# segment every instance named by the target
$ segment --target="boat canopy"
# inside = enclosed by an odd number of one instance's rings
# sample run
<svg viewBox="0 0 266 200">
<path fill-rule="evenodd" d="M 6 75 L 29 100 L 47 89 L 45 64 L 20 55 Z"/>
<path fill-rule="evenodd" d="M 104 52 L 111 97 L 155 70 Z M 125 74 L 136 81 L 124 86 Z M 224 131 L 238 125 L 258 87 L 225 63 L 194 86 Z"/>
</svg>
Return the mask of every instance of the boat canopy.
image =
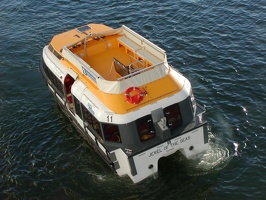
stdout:
<svg viewBox="0 0 266 200">
<path fill-rule="evenodd" d="M 130 74 L 130 77 L 121 77 L 123 78 L 116 80 L 118 81 L 111 81 L 103 79 L 97 79 L 97 84 L 100 90 L 107 93 L 118 94 L 122 93 L 128 88 L 133 86 L 138 87 L 162 78 L 168 74 L 168 70 L 170 70 L 162 63 L 160 64 L 156 65 L 145 69 L 141 71 L 138 71 L 134 73 Z"/>
</svg>

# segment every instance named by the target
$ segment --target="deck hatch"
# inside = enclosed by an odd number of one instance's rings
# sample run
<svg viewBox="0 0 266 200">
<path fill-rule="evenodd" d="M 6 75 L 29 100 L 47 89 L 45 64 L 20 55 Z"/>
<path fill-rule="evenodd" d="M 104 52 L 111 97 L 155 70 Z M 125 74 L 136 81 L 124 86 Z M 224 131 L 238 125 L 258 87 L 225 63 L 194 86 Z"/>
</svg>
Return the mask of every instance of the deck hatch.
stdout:
<svg viewBox="0 0 266 200">
<path fill-rule="evenodd" d="M 91 29 L 91 27 L 87 25 L 83 26 L 76 29 L 80 32 L 83 32 Z"/>
</svg>

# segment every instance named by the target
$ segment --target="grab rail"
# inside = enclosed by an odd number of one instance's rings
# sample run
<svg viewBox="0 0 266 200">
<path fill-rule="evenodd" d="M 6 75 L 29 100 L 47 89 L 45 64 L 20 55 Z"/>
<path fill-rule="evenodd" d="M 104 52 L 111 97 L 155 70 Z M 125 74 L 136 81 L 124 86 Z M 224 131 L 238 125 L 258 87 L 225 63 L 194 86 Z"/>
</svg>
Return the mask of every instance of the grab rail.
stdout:
<svg viewBox="0 0 266 200">
<path fill-rule="evenodd" d="M 160 62 L 160 63 L 150 66 L 150 67 L 139 70 L 127 75 L 117 79 L 117 81 L 119 81 L 132 77 L 130 76 L 135 76 L 137 74 L 142 73 L 146 71 L 154 68 L 164 63 L 165 62 Z"/>
</svg>

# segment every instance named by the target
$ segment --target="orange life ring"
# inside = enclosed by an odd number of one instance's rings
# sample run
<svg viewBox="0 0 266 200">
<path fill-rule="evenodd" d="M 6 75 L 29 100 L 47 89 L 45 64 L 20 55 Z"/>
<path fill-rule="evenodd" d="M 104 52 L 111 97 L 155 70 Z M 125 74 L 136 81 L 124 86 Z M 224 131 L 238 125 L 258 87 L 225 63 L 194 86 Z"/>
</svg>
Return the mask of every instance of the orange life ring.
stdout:
<svg viewBox="0 0 266 200">
<path fill-rule="evenodd" d="M 143 99 L 144 94 L 143 94 L 142 90 L 141 90 L 137 87 L 132 87 L 128 88 L 125 92 L 125 97 L 128 102 L 132 104 L 139 104 Z"/>
</svg>

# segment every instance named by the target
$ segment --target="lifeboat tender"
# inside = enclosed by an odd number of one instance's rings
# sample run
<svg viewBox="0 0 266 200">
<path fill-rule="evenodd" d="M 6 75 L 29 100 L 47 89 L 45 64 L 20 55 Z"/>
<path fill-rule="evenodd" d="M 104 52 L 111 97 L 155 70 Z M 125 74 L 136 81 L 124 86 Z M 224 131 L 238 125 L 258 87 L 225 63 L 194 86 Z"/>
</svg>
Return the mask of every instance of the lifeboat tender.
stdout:
<svg viewBox="0 0 266 200">
<path fill-rule="evenodd" d="M 43 48 L 42 59 L 40 65 L 40 69 L 47 85 L 64 112 L 101 157 L 120 176 L 128 175 L 135 184 L 158 172 L 158 163 L 159 159 L 173 154 L 179 151 L 188 159 L 208 149 L 208 141 L 207 124 L 204 108 L 196 103 L 190 82 L 180 73 L 168 64 L 166 52 L 162 49 L 124 25 L 116 30 L 101 24 L 89 24 L 54 36 L 49 44 Z"/>
</svg>

